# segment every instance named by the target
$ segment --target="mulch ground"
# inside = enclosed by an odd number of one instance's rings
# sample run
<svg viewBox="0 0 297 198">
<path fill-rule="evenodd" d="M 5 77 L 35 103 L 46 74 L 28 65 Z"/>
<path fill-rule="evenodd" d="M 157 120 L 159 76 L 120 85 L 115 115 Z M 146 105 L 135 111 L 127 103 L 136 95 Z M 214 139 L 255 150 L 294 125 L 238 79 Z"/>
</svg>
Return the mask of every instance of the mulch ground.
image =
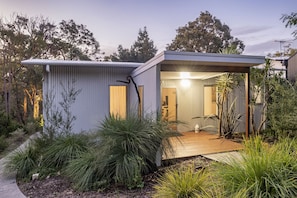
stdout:
<svg viewBox="0 0 297 198">
<path fill-rule="evenodd" d="M 195 168 L 198 169 L 204 168 L 209 166 L 212 161 L 201 156 L 196 157 L 186 158 L 168 162 L 165 166 L 161 167 L 158 171 L 145 176 L 144 179 L 145 184 L 143 188 L 135 189 L 130 190 L 122 187 L 113 186 L 103 191 L 96 191 L 80 192 L 73 189 L 71 182 L 67 178 L 60 176 L 53 176 L 46 179 L 40 180 L 36 180 L 28 182 L 24 182 L 18 181 L 18 185 L 20 189 L 26 197 L 31 198 L 92 198 L 111 197 L 132 198 L 130 197 L 139 198 L 148 198 L 152 197 L 155 192 L 153 186 L 157 183 L 157 178 L 164 173 L 167 169 L 171 168 L 175 168 L 179 166 L 194 165 Z"/>
</svg>

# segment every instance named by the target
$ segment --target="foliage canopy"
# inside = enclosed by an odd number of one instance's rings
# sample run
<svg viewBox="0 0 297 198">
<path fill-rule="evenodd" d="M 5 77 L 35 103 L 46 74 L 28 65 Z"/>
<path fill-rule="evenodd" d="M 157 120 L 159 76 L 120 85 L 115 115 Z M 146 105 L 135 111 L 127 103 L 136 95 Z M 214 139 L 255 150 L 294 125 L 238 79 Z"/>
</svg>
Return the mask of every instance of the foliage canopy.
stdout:
<svg viewBox="0 0 297 198">
<path fill-rule="evenodd" d="M 200 16 L 193 21 L 188 22 L 184 27 L 179 27 L 177 30 L 177 34 L 175 38 L 172 43 L 167 46 L 167 50 L 182 51 L 197 52 L 214 53 L 218 53 L 219 51 L 228 47 L 232 47 L 241 53 L 244 49 L 244 43 L 238 39 L 231 36 L 231 30 L 226 24 L 222 24 L 220 20 L 213 16 L 207 11 L 201 12 Z"/>
<path fill-rule="evenodd" d="M 157 51 L 157 49 L 154 44 L 154 43 L 149 37 L 146 27 L 145 26 L 143 31 L 140 28 L 137 39 L 131 47 L 130 50 L 125 48 L 121 45 L 118 46 L 118 52 L 114 53 L 110 56 L 105 58 L 115 62 L 138 62 L 143 63 L 154 57 Z"/>
</svg>

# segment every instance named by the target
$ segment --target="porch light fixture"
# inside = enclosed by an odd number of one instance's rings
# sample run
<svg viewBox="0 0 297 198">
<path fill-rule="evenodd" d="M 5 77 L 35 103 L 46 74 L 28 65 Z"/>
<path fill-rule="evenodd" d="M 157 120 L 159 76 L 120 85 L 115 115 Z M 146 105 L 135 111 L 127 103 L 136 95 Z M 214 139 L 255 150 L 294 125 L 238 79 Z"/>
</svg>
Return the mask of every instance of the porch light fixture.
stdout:
<svg viewBox="0 0 297 198">
<path fill-rule="evenodd" d="M 190 73 L 188 72 L 181 72 L 180 75 L 181 78 L 184 79 L 188 79 L 190 77 Z"/>
</svg>

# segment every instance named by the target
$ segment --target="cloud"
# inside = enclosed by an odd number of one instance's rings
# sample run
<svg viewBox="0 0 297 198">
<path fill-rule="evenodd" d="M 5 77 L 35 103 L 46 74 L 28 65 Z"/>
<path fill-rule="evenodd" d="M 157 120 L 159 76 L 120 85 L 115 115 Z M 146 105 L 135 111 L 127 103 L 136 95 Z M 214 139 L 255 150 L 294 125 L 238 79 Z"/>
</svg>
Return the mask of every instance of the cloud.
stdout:
<svg viewBox="0 0 297 198">
<path fill-rule="evenodd" d="M 251 34 L 255 34 L 260 32 L 264 32 L 273 28 L 272 26 L 251 26 L 247 27 L 243 27 L 235 28 L 236 29 L 232 30 L 232 34 L 236 36 L 236 37 L 241 36 L 245 36 Z"/>
<path fill-rule="evenodd" d="M 283 51 L 285 46 L 287 46 L 289 43 L 291 48 L 297 48 L 297 40 L 280 45 L 280 43 L 275 40 L 267 40 L 267 41 L 251 45 L 246 45 L 245 50 L 243 54 L 252 55 L 261 55 L 265 56 L 269 54 L 269 53 L 273 53 L 272 54 L 278 51 Z M 288 40 L 289 42 L 289 39 L 285 39 L 283 40 Z"/>
</svg>

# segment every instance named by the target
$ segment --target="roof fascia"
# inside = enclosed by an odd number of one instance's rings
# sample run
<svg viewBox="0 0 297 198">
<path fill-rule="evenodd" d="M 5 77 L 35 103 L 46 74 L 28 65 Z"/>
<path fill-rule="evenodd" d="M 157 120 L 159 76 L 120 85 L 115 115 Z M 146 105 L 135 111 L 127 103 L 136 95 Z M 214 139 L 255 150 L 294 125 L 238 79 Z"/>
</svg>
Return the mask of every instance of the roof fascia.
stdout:
<svg viewBox="0 0 297 198">
<path fill-rule="evenodd" d="M 106 62 L 86 61 L 78 61 L 62 60 L 58 60 L 38 59 L 29 59 L 27 60 L 21 61 L 22 66 L 23 65 L 30 66 L 39 65 L 62 66 L 82 66 L 101 67 L 119 67 L 136 68 L 143 64 L 144 63 L 140 63 L 120 62 Z"/>
<path fill-rule="evenodd" d="M 154 66 L 160 64 L 162 64 L 162 62 L 171 61 L 197 62 L 197 64 L 201 63 L 204 66 L 205 62 L 212 63 L 213 67 L 216 63 L 225 63 L 227 65 L 232 63 L 232 67 L 229 67 L 231 71 L 233 67 L 235 69 L 234 64 L 236 64 L 240 65 L 245 64 L 244 68 L 245 67 L 251 67 L 265 62 L 265 57 L 263 56 L 240 55 L 234 54 L 227 54 L 207 53 L 185 52 L 168 51 L 164 51 L 148 61 L 133 71 L 132 76 L 136 76 L 140 74 Z M 221 65 L 217 64 L 218 68 Z M 237 66 L 240 67 L 244 67 L 242 66 Z"/>
</svg>

